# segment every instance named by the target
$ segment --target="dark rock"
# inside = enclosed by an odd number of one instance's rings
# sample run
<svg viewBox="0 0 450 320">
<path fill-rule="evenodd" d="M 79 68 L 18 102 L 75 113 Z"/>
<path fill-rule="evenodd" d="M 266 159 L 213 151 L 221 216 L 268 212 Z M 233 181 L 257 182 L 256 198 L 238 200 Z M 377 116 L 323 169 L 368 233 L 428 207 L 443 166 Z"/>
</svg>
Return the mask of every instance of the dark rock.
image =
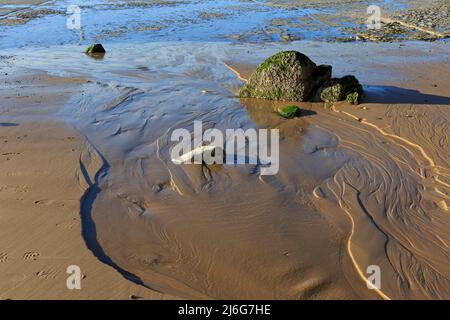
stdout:
<svg viewBox="0 0 450 320">
<path fill-rule="evenodd" d="M 93 44 L 88 47 L 85 52 L 88 54 L 105 54 L 106 52 L 104 48 L 101 44 Z"/>
<path fill-rule="evenodd" d="M 313 84 L 310 79 L 316 68 L 316 64 L 310 60 L 307 56 L 299 52 L 293 51 L 285 51 L 274 55 L 262 63 L 251 76 L 247 84 L 240 89 L 239 96 L 242 98 L 260 98 L 272 100 L 291 101 L 305 101 L 313 88 Z"/>
<path fill-rule="evenodd" d="M 359 104 L 362 100 L 364 95 L 362 87 L 357 79 L 353 76 L 349 75 L 339 79 L 337 78 L 332 79 L 332 66 L 328 65 L 322 65 L 318 66 L 305 55 L 299 52 L 293 51 L 285 51 L 274 55 L 266 60 L 254 71 L 249 80 L 239 91 L 240 98 L 258 98 L 283 101 L 304 101 L 311 100 L 315 101 L 334 102 L 345 100 L 353 104 Z M 282 111 L 278 112 L 284 116 Z"/>
<path fill-rule="evenodd" d="M 358 91 L 356 91 L 349 93 L 346 97 L 346 101 L 352 104 L 357 105 L 361 103 L 363 98 L 363 94 Z"/>
<path fill-rule="evenodd" d="M 332 66 L 328 65 L 319 65 L 314 71 L 310 78 L 312 89 L 313 87 L 312 94 L 312 95 L 327 81 L 331 79 L 332 75 Z"/>
<path fill-rule="evenodd" d="M 335 78 L 325 82 L 319 89 L 316 94 L 316 98 L 313 100 L 318 101 L 331 102 L 335 102 L 343 100 L 344 96 L 343 87 L 340 83 L 340 79 Z"/>
<path fill-rule="evenodd" d="M 363 89 L 359 82 L 355 77 L 351 75 L 347 75 L 342 78 L 334 78 L 323 83 L 321 87 L 316 92 L 314 100 L 318 101 L 329 102 L 335 102 L 345 100 L 353 104 L 359 104 L 363 100 L 364 94 Z"/>
</svg>

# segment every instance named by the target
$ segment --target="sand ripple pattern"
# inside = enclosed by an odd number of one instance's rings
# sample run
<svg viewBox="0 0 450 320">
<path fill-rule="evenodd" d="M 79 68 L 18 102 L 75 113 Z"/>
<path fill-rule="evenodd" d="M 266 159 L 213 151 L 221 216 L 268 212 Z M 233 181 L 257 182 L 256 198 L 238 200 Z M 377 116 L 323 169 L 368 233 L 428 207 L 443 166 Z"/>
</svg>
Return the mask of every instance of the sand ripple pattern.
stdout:
<svg viewBox="0 0 450 320">
<path fill-rule="evenodd" d="M 327 179 L 316 189 L 316 195 L 323 199 L 332 199 L 344 210 L 349 213 L 355 224 L 355 232 L 350 246 L 359 267 L 364 271 L 368 265 L 380 265 L 382 272 L 382 291 L 388 296 L 394 298 L 441 298 L 449 296 L 450 280 L 450 262 L 449 237 L 450 218 L 446 204 L 449 200 L 450 189 L 448 183 L 448 140 L 448 113 L 442 112 L 444 107 L 425 105 L 409 109 L 396 106 L 388 106 L 385 115 L 392 124 L 384 129 L 366 120 L 359 119 L 346 111 L 338 111 L 344 117 L 336 133 L 341 140 L 340 145 L 345 149 L 360 155 L 341 168 L 333 178 Z M 418 112 L 414 120 L 405 121 L 404 112 Z"/>
<path fill-rule="evenodd" d="M 94 192 L 92 204 L 84 206 L 95 225 L 96 239 L 111 263 L 134 276 L 132 280 L 161 291 L 188 298 L 338 298 L 396 299 L 405 298 L 450 298 L 449 237 L 450 218 L 448 209 L 450 192 L 448 106 L 428 105 L 372 105 L 384 109 L 384 122 L 359 119 L 346 109 L 327 110 L 319 108 L 314 116 L 285 122 L 273 113 L 275 106 L 264 102 L 239 101 L 232 93 L 242 82 L 222 64 L 244 49 L 209 44 L 195 45 L 160 43 L 144 49 L 135 55 L 111 56 L 106 64 L 89 64 L 95 70 L 82 95 L 75 97 L 62 112 L 84 134 L 102 160 L 101 172 L 88 183 Z M 202 120 L 206 128 L 279 128 L 282 139 L 280 144 L 281 166 L 278 176 L 259 178 L 257 166 L 176 166 L 170 162 L 171 130 L 182 127 L 192 130 L 193 120 Z M 368 265 L 380 265 L 382 273 L 382 287 L 379 292 L 366 290 L 365 272 Z M 51 64 L 64 61 L 67 69 L 75 68 L 80 57 L 65 52 L 56 54 Z M 264 57 L 278 48 L 267 46 L 248 53 Z M 42 66 L 47 65 L 37 53 L 33 61 Z M 100 166 L 93 161 L 92 172 Z"/>
</svg>

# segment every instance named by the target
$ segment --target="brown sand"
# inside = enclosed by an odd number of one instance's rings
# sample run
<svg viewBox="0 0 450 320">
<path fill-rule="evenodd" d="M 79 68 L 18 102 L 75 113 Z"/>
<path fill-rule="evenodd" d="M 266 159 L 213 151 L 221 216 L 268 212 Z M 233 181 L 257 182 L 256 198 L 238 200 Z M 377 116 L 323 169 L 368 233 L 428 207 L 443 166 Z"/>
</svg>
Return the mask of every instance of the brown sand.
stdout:
<svg viewBox="0 0 450 320">
<path fill-rule="evenodd" d="M 166 117 L 148 117 L 150 132 L 133 136 L 134 140 L 142 139 L 144 154 L 121 154 L 110 148 L 103 148 L 111 167 L 108 179 L 98 182 L 101 189 L 93 204 L 92 213 L 101 247 L 120 267 L 133 273 L 148 285 L 162 292 L 186 298 L 386 299 L 449 298 L 449 179 L 449 95 L 448 64 L 429 63 L 410 65 L 404 63 L 396 69 L 390 65 L 391 70 L 404 76 L 404 82 L 383 82 L 383 92 L 370 91 L 366 103 L 356 107 L 341 103 L 324 108 L 323 104 L 299 103 L 308 112 L 301 118 L 286 122 L 274 113 L 281 103 L 247 99 L 241 101 L 253 123 L 263 128 L 279 128 L 282 136 L 280 173 L 275 177 L 257 177 L 245 168 L 197 166 L 176 166 L 170 163 L 165 132 L 175 121 Z M 21 239 L 10 233 L 3 240 L 8 264 L 17 246 L 16 261 L 8 266 L 17 272 L 22 264 L 36 269 L 21 272 L 18 278 L 0 276 L 0 284 L 15 279 L 28 279 L 48 274 L 47 269 L 58 270 L 58 280 L 48 280 L 61 287 L 59 298 L 70 298 L 71 292 L 65 288 L 65 269 L 68 264 L 78 264 L 87 276 L 82 284 L 91 281 L 96 290 L 105 287 L 103 273 L 95 274 L 89 267 L 107 270 L 118 279 L 106 281 L 114 284 L 96 297 L 127 298 L 130 293 L 148 298 L 161 298 L 150 291 L 138 292 L 114 270 L 98 262 L 86 248 L 81 237 L 80 224 L 74 224 L 73 237 L 67 240 L 67 246 L 73 246 L 74 259 L 61 248 L 61 237 L 71 235 L 66 231 L 61 235 L 57 225 L 79 216 L 79 201 L 88 186 L 80 172 L 80 160 L 88 169 L 90 180 L 100 166 L 98 154 L 82 143 L 73 131 L 58 134 L 39 131 L 32 126 L 37 139 L 1 152 L 10 153 L 10 168 L 3 173 L 29 171 L 30 163 L 21 168 L 19 160 L 31 150 L 34 167 L 47 166 L 53 153 L 58 161 L 47 176 L 57 176 L 57 182 L 36 174 L 29 177 L 35 184 L 13 175 L 0 195 L 14 199 L 26 199 L 20 209 L 2 211 L 0 217 L 12 217 L 25 226 Z M 75 92 L 83 79 L 67 80 L 39 75 L 40 90 L 53 86 L 41 99 L 54 107 L 45 109 L 42 115 L 52 113 L 65 97 L 50 95 L 58 88 L 72 88 Z M 208 117 L 234 126 L 247 116 L 230 108 L 211 109 L 213 95 L 203 94 L 201 98 L 208 102 Z M 366 267 L 379 264 L 382 271 L 382 289 L 375 291 L 366 289 Z M 49 291 L 23 280 L 18 288 L 29 289 L 10 298 L 49 297 Z M 20 122 L 18 126 L 0 126 L 1 135 L 24 135 L 28 125 Z M 42 222 L 25 216 L 41 208 L 43 216 L 53 206 L 58 210 Z M 0 110 L 5 115 L 22 115 L 12 107 L 18 101 L 7 88 L 11 103 Z M 27 114 L 40 105 L 29 92 L 22 105 Z M 247 78 L 250 68 L 227 62 L 241 78 Z M 102 110 L 117 110 L 128 100 L 120 96 Z M 41 248 L 33 230 L 42 223 L 46 229 Z M 64 219 L 59 214 L 59 202 L 72 209 Z M 183 102 L 184 91 L 171 91 L 171 95 Z M 19 260 L 31 252 L 39 252 L 27 262 Z M 133 129 L 121 128 L 127 135 L 141 123 L 133 123 Z M 193 119 L 177 119 L 181 127 Z M 94 297 L 82 289 L 79 297 Z M 155 77 L 142 70 L 138 77 Z M 142 107 L 126 104 L 127 111 Z M 86 266 L 79 256 L 91 258 Z M 45 144 L 44 139 L 56 139 L 53 144 Z M 127 88 L 126 92 L 133 98 L 134 91 Z M 55 257 L 68 258 L 61 263 Z M 66 146 L 77 151 L 68 153 Z M 69 172 L 70 179 L 62 179 Z M 154 108 L 152 116 L 160 110 Z M 54 257 L 47 260 L 38 257 Z"/>
<path fill-rule="evenodd" d="M 348 217 L 351 229 L 347 242 L 347 252 L 361 280 L 366 281 L 366 267 L 374 263 L 382 267 L 383 279 L 382 290 L 375 291 L 383 299 L 419 298 L 450 298 L 449 274 L 450 239 L 448 229 L 450 225 L 448 204 L 450 200 L 450 161 L 448 135 L 448 123 L 450 119 L 448 87 L 450 82 L 446 75 L 450 70 L 447 64 L 422 63 L 413 65 L 403 64 L 394 71 L 404 75 L 407 81 L 399 83 L 382 83 L 392 87 L 381 96 L 375 97 L 369 94 L 368 102 L 356 107 L 341 102 L 330 107 L 330 111 L 317 109 L 317 105 L 304 103 L 299 106 L 319 112 L 311 122 L 337 136 L 341 148 L 359 154 L 362 158 L 341 168 L 334 176 L 321 182 L 313 191 L 316 207 L 332 220 L 340 218 L 330 216 L 330 202 L 339 205 L 343 215 Z M 240 75 L 248 74 L 248 66 L 242 68 L 240 63 L 228 64 L 232 71 Z M 275 109 L 283 103 L 267 103 L 268 107 Z M 252 109 L 253 101 L 242 102 Z"/>
<path fill-rule="evenodd" d="M 448 118 L 448 84 L 445 75 L 449 68 L 440 64 L 409 65 L 404 63 L 396 72 L 404 75 L 408 82 L 382 84 L 392 86 L 377 95 L 369 92 L 368 102 L 358 107 L 340 103 L 327 110 L 322 104 L 298 104 L 310 115 L 287 122 L 272 112 L 285 103 L 245 99 L 241 103 L 256 126 L 266 128 L 279 128 L 282 138 L 280 146 L 281 166 L 278 176 L 260 178 L 247 168 L 196 166 L 176 166 L 170 163 L 168 136 L 157 131 L 155 122 L 148 125 L 154 128 L 145 134 L 145 156 L 122 158 L 107 151 L 107 158 L 112 158 L 110 178 L 100 183 L 101 191 L 94 204 L 93 214 L 102 247 L 126 270 L 131 270 L 145 282 L 162 291 L 188 298 L 337 299 L 376 299 L 449 298 L 448 267 L 449 220 L 447 211 L 448 147 L 446 122 Z M 236 126 L 235 117 L 244 122 L 245 115 L 236 116 L 231 107 L 208 111 L 208 120 L 229 122 L 230 127 Z M 369 265 L 379 265 L 382 271 L 382 289 L 369 291 L 366 287 L 366 270 Z M 250 68 L 234 67 L 235 72 L 243 79 Z M 177 126 L 189 126 L 191 120 L 180 116 Z M 154 155 L 148 148 L 148 141 L 153 141 Z M 165 131 L 174 124 L 168 121 L 163 127 Z"/>
<path fill-rule="evenodd" d="M 91 180 L 102 164 L 101 160 L 78 133 L 64 124 L 52 121 L 22 121 L 18 123 L 9 121 L 0 123 L 0 276 L 0 299 L 126 299 L 132 298 L 163 299 L 163 295 L 124 279 L 116 270 L 100 262 L 87 248 L 81 234 L 80 202 L 89 185 L 80 168 L 81 162 L 86 169 Z M 68 98 L 70 92 L 80 89 L 76 86 L 84 81 L 79 79 L 65 79 L 39 74 L 20 75 L 22 85 L 26 84 L 21 91 L 22 96 L 18 96 L 7 90 L 1 93 L 3 113 L 15 105 L 19 105 L 30 114 L 50 114 L 58 109 L 62 102 Z M 83 275 L 81 290 L 68 290 L 66 284 L 66 268 L 71 265 L 78 265 Z M 37 109 L 36 105 L 42 105 L 42 101 L 46 101 L 52 108 Z"/>
</svg>

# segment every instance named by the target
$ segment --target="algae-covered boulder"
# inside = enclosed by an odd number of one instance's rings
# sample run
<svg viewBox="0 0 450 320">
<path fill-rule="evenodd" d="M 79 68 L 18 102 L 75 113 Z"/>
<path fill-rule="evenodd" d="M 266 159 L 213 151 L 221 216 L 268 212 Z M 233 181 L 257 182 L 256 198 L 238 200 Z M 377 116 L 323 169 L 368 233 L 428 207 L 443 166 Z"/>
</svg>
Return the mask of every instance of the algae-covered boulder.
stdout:
<svg viewBox="0 0 450 320">
<path fill-rule="evenodd" d="M 364 96 L 363 88 L 359 82 L 353 75 L 348 75 L 341 78 L 334 78 L 323 83 L 321 87 L 317 91 L 315 97 L 315 101 L 334 102 L 341 101 L 345 100 L 353 104 L 360 104 Z"/>
<path fill-rule="evenodd" d="M 353 104 L 360 104 L 364 96 L 363 89 L 358 80 L 353 76 L 349 75 L 342 78 L 332 78 L 332 66 L 328 65 L 322 65 L 318 66 L 305 55 L 296 51 L 283 51 L 272 56 L 265 61 L 253 72 L 248 81 L 239 91 L 240 98 L 257 98 L 284 101 L 304 101 L 311 100 L 315 101 L 334 102 L 345 100 Z"/>
<path fill-rule="evenodd" d="M 292 105 L 288 105 L 290 106 L 281 107 L 283 108 L 278 109 L 278 113 L 283 117 L 287 119 L 289 119 L 300 116 L 301 114 L 301 110 L 298 106 Z"/>
<path fill-rule="evenodd" d="M 269 58 L 261 64 L 251 76 L 248 82 L 240 90 L 238 95 L 242 98 L 259 98 L 272 100 L 291 101 L 305 101 L 309 96 L 314 85 L 310 78 L 316 69 L 316 64 L 305 55 L 299 52 L 293 51 L 285 51 L 276 54 Z"/>
<path fill-rule="evenodd" d="M 88 47 L 85 52 L 88 54 L 105 54 L 106 52 L 104 48 L 101 44 L 93 44 Z"/>
</svg>

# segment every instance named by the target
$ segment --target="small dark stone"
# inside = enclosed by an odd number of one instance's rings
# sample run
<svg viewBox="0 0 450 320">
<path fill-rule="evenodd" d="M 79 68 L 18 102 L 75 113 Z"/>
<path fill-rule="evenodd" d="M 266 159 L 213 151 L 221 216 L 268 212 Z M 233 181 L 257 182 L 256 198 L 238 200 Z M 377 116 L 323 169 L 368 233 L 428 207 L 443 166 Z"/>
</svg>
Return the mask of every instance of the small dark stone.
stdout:
<svg viewBox="0 0 450 320">
<path fill-rule="evenodd" d="M 85 52 L 88 54 L 105 54 L 106 52 L 104 48 L 101 44 L 93 44 L 88 47 Z"/>
</svg>

